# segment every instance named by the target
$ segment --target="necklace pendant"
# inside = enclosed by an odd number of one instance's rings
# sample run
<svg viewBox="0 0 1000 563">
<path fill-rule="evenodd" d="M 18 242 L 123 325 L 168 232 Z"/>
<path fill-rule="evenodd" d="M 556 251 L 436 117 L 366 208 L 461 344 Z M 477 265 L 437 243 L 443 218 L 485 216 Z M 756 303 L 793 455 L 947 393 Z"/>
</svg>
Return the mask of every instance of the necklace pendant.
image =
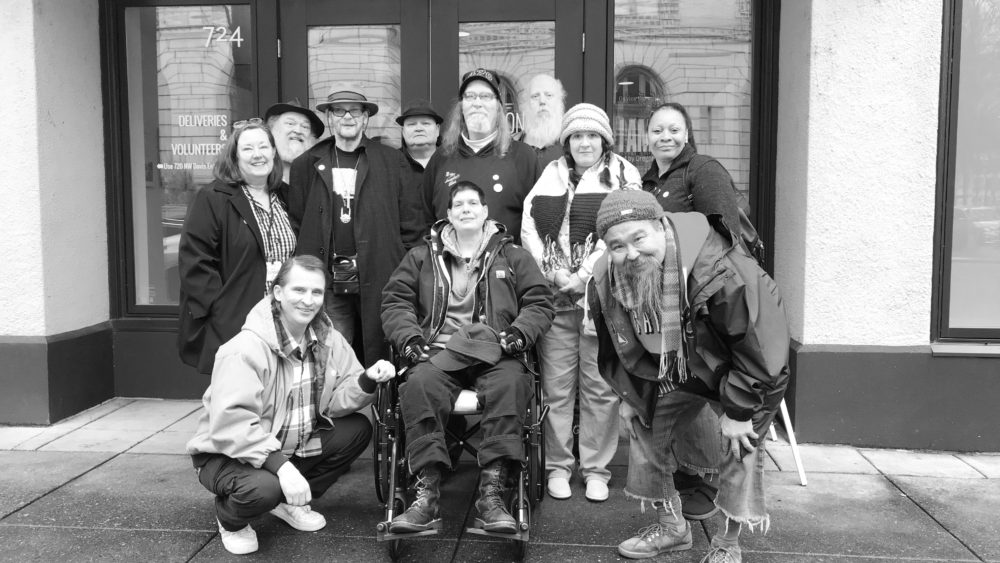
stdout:
<svg viewBox="0 0 1000 563">
<path fill-rule="evenodd" d="M 341 213 L 340 218 L 341 222 L 346 224 L 351 222 L 351 217 L 350 215 L 346 213 Z"/>
</svg>

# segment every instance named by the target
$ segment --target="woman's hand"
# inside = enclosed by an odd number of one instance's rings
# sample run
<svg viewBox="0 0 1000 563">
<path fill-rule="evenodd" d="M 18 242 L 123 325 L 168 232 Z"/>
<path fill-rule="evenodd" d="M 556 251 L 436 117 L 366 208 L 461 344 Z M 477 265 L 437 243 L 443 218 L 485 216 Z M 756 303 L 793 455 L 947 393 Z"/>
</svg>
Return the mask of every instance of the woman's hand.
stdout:
<svg viewBox="0 0 1000 563">
<path fill-rule="evenodd" d="M 395 369 L 391 363 L 385 360 L 379 360 L 366 370 L 366 375 L 371 379 L 377 383 L 383 383 L 388 381 L 396 376 L 396 372 Z"/>
<path fill-rule="evenodd" d="M 579 274 L 570 274 L 564 284 L 559 284 L 559 291 L 571 295 L 582 295 L 585 291 L 585 285 Z"/>
</svg>

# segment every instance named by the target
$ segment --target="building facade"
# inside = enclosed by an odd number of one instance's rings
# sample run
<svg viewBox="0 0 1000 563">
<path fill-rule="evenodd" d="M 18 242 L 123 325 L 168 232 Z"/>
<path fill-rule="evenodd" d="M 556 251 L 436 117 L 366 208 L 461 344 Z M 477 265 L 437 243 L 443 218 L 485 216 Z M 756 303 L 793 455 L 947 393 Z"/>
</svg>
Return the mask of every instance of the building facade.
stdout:
<svg viewBox="0 0 1000 563">
<path fill-rule="evenodd" d="M 455 100 L 459 75 L 480 65 L 498 71 L 507 118 L 516 130 L 521 126 L 521 99 L 530 77 L 544 72 L 562 79 L 570 105 L 584 100 L 607 108 L 615 127 L 616 149 L 643 170 L 650 164 L 644 135 L 649 110 L 664 101 L 679 101 L 691 110 L 699 151 L 720 158 L 751 202 L 755 221 L 768 244 L 768 266 L 782 288 L 793 336 L 793 383 L 788 399 L 800 441 L 893 447 L 1000 451 L 1000 412 L 992 407 L 1000 392 L 1000 128 L 1000 6 L 994 0 L 785 0 L 509 0 L 493 3 L 452 0 L 234 0 L 229 2 L 174 0 L 0 0 L 9 32 L 0 39 L 1 111 L 15 141 L 3 159 L 11 173 L 0 210 L 0 255 L 7 265 L 0 290 L 0 424 L 49 424 L 113 396 L 197 398 L 208 381 L 176 358 L 177 242 L 189 201 L 211 177 L 211 166 L 234 121 L 260 115 L 274 102 L 298 98 L 314 108 L 335 81 L 357 81 L 381 109 L 369 124 L 369 136 L 398 147 L 400 134 L 393 120 L 411 98 L 429 98 L 442 115 Z"/>
</svg>

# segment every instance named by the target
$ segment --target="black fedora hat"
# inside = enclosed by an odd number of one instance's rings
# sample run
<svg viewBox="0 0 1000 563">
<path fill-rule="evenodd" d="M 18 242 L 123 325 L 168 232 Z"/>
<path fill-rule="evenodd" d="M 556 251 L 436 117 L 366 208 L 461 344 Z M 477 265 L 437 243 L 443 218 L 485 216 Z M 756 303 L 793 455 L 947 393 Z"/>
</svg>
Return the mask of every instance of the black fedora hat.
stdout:
<svg viewBox="0 0 1000 563">
<path fill-rule="evenodd" d="M 277 103 L 269 107 L 265 113 L 264 120 L 266 123 L 271 117 L 280 115 L 290 112 L 301 114 L 309 120 L 313 133 L 317 139 L 321 137 L 325 130 L 325 126 L 322 120 L 312 111 L 300 105 L 300 101 L 296 98 L 291 101 L 283 103 Z"/>
<path fill-rule="evenodd" d="M 434 111 L 429 102 L 425 100 L 416 100 L 410 102 L 403 112 L 395 120 L 398 125 L 402 126 L 407 117 L 420 116 L 424 116 L 431 117 L 439 125 L 443 123 L 444 119 Z"/>
</svg>

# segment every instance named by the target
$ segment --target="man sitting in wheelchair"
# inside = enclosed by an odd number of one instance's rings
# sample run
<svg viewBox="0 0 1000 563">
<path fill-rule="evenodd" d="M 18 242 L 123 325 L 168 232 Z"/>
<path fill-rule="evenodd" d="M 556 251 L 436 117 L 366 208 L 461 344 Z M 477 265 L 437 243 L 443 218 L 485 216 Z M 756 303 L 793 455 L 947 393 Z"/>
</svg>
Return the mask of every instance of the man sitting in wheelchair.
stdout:
<svg viewBox="0 0 1000 563">
<path fill-rule="evenodd" d="M 455 400 L 463 388 L 475 386 L 482 411 L 483 437 L 477 459 L 482 470 L 476 506 L 478 514 L 475 525 L 489 532 L 516 533 L 516 522 L 504 505 L 503 495 L 509 463 L 524 460 L 521 432 L 528 404 L 533 396 L 532 380 L 520 357 L 549 328 L 553 315 L 551 291 L 529 252 L 517 246 L 502 224 L 489 219 L 483 190 L 473 182 L 461 181 L 452 186 L 447 218 L 434 223 L 425 245 L 409 251 L 384 288 L 381 317 L 386 336 L 413 366 L 399 393 L 406 435 L 409 470 L 417 477 L 415 502 L 390 523 L 391 533 L 421 532 L 439 524 L 439 486 L 442 469 L 451 467 L 444 431 Z"/>
</svg>

